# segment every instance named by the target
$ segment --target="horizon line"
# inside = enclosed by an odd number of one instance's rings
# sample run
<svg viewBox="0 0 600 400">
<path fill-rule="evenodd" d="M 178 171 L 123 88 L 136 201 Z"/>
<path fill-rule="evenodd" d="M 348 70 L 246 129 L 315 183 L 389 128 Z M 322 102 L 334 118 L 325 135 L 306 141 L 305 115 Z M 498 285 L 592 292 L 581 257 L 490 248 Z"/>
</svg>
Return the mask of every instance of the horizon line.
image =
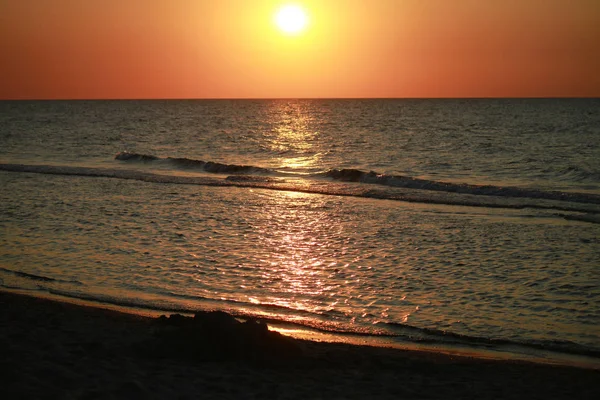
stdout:
<svg viewBox="0 0 600 400">
<path fill-rule="evenodd" d="M 187 101 L 209 101 L 222 100 L 226 101 L 235 100 L 248 100 L 252 101 L 261 100 L 500 100 L 537 99 L 541 100 L 546 99 L 600 99 L 600 95 L 595 96 L 481 96 L 471 97 L 467 96 L 455 97 L 448 96 L 430 97 L 138 97 L 109 97 L 87 98 L 83 97 L 79 98 L 59 98 L 37 98 L 33 97 L 29 98 L 0 98 L 0 101 Z"/>
</svg>

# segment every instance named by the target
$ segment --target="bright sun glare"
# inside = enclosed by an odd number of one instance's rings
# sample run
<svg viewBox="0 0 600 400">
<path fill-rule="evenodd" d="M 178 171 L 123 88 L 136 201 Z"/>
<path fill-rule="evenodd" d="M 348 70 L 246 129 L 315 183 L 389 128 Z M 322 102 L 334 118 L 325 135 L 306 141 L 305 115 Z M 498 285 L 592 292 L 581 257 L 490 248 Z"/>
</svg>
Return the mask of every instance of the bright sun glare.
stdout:
<svg viewBox="0 0 600 400">
<path fill-rule="evenodd" d="M 291 34 L 297 34 L 303 31 L 307 25 L 308 19 L 306 13 L 300 6 L 294 5 L 285 5 L 278 10 L 275 17 L 275 21 L 278 27 L 284 32 Z"/>
</svg>

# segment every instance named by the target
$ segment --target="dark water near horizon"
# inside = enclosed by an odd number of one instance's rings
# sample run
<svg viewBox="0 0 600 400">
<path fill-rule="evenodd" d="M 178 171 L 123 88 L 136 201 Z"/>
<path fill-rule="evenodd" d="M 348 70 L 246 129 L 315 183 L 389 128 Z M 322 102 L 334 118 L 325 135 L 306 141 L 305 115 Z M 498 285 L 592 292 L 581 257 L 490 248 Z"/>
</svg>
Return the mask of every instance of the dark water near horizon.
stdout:
<svg viewBox="0 0 600 400">
<path fill-rule="evenodd" d="M 217 309 L 339 333 L 348 332 L 419 343 L 457 344 L 475 349 L 517 345 L 532 351 L 541 349 L 600 357 L 600 99 L 506 99 L 498 100 L 312 100 L 0 101 L 0 286 L 151 309 L 189 311 L 200 308 Z"/>
</svg>

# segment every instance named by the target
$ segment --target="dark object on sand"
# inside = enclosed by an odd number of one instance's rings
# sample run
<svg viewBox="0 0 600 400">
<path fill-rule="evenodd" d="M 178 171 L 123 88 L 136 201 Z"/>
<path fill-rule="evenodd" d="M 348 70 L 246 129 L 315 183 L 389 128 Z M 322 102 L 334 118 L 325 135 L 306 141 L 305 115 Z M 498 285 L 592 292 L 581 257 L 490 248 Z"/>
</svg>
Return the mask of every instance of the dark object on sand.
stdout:
<svg viewBox="0 0 600 400">
<path fill-rule="evenodd" d="M 152 354 L 159 357 L 178 357 L 200 361 L 235 360 L 247 360 L 262 361 L 293 358 L 301 355 L 302 351 L 298 344 L 293 340 L 273 331 L 269 331 L 267 325 L 262 322 L 251 319 L 241 322 L 225 312 L 215 311 L 211 312 L 197 312 L 193 318 L 175 314 L 168 317 L 163 315 L 157 320 L 158 326 L 154 339 L 149 343 L 145 343 L 143 351 L 147 354 Z"/>
</svg>

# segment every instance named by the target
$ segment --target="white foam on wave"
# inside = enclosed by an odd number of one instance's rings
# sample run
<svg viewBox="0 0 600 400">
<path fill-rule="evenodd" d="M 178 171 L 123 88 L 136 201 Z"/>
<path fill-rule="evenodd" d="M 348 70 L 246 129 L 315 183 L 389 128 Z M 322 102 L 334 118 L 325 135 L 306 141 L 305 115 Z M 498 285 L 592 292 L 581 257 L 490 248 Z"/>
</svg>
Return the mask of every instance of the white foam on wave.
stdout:
<svg viewBox="0 0 600 400">
<path fill-rule="evenodd" d="M 348 196 L 397 201 L 477 207 L 520 209 L 526 208 L 554 210 L 569 213 L 577 213 L 570 219 L 594 223 L 597 219 L 580 217 L 581 214 L 593 215 L 600 214 L 600 204 L 596 204 L 596 196 L 584 194 L 568 194 L 560 193 L 556 199 L 552 192 L 533 191 L 534 195 L 529 197 L 520 189 L 508 188 L 500 195 L 495 192 L 487 192 L 486 188 L 469 185 L 453 185 L 451 190 L 438 190 L 439 185 L 446 186 L 450 184 L 407 178 L 402 181 L 416 184 L 372 185 L 369 179 L 380 179 L 378 175 L 355 170 L 341 171 L 342 178 L 335 172 L 335 182 L 324 182 L 322 177 L 313 179 L 269 177 L 251 175 L 191 176 L 112 168 L 98 168 L 74 166 L 9 164 L 0 164 L 0 170 L 14 172 L 133 180 L 154 183 L 231 187 L 247 187 L 341 196 Z M 387 181 L 396 181 L 397 177 L 383 177 Z M 559 217 L 567 218 L 573 215 L 555 214 Z M 535 196 L 544 192 L 549 196 Z M 591 201 L 580 201 L 580 197 Z M 466 190 L 454 190 L 461 187 Z"/>
</svg>

